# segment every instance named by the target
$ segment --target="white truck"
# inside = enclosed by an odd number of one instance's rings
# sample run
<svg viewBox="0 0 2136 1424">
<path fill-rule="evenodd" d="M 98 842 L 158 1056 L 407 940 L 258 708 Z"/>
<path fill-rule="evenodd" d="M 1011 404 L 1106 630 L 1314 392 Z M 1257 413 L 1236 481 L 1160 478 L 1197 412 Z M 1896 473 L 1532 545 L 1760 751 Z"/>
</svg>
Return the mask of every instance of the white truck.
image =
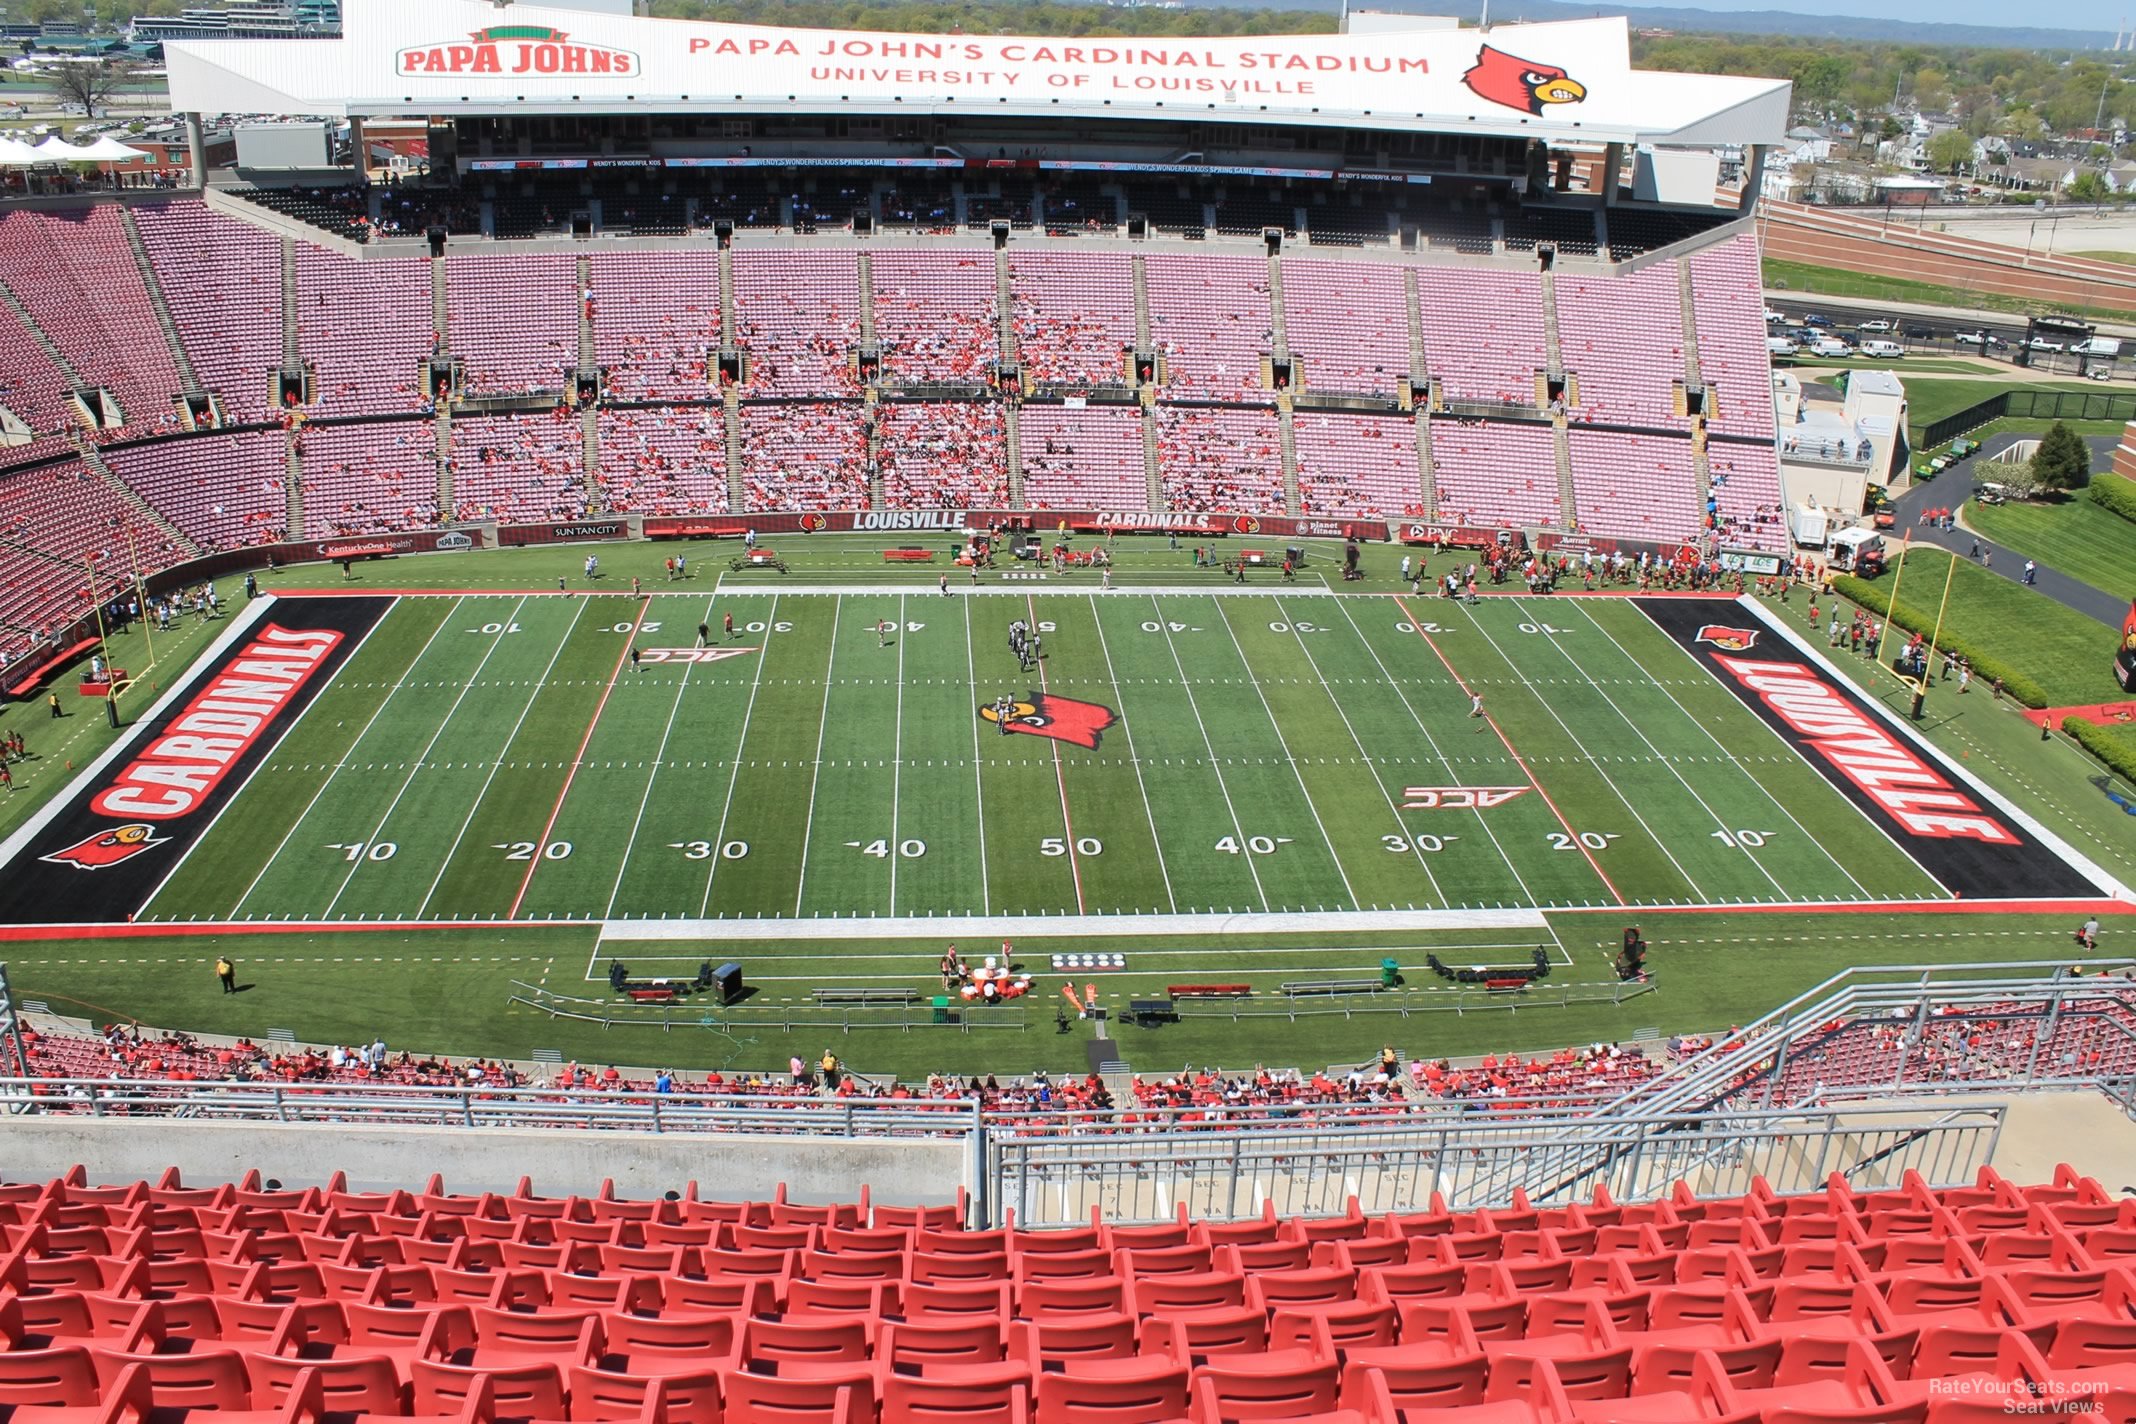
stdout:
<svg viewBox="0 0 2136 1424">
<path fill-rule="evenodd" d="M 2118 358 L 2123 343 L 2118 339 L 2095 336 L 2072 344 L 2068 349 L 2073 354 L 2109 359 Z"/>
</svg>

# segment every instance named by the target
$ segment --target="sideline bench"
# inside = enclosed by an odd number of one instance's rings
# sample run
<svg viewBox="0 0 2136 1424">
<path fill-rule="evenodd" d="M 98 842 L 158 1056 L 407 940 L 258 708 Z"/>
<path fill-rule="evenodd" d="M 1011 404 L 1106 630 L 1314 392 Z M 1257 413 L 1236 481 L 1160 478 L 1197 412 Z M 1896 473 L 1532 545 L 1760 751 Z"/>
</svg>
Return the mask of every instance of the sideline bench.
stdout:
<svg viewBox="0 0 2136 1424">
<path fill-rule="evenodd" d="M 627 988 L 626 994 L 633 1002 L 648 1003 L 663 1003 L 675 1001 L 678 997 L 678 991 L 671 987 L 648 987 Z"/>
<path fill-rule="evenodd" d="M 1496 992 L 1525 990 L 1532 981 L 1525 975 L 1489 978 L 1485 982 L 1485 989 Z"/>
<path fill-rule="evenodd" d="M 1179 1021 L 1178 1011 L 1170 999 L 1134 999 L 1129 1002 L 1128 1019 L 1140 1026 L 1154 1026 L 1165 1023 L 1175 1023 Z"/>
<path fill-rule="evenodd" d="M 6 690 L 11 696 L 27 698 L 40 690 L 45 682 L 71 663 L 96 650 L 101 644 L 101 638 L 91 637 L 77 642 L 8 683 Z"/>
<path fill-rule="evenodd" d="M 1294 997 L 1309 995 L 1332 995 L 1382 992 L 1386 986 L 1380 979 L 1341 979 L 1286 981 L 1280 987 L 1287 996 Z"/>
<path fill-rule="evenodd" d="M 894 548 L 881 551 L 884 562 L 919 562 L 932 561 L 935 556 L 935 550 L 922 548 Z"/>
<path fill-rule="evenodd" d="M 816 988 L 812 996 L 819 1005 L 872 1006 L 905 1006 L 922 1002 L 922 996 L 910 987 L 848 986 Z"/>
<path fill-rule="evenodd" d="M 1166 994 L 1173 999 L 1192 998 L 1245 998 L 1251 995 L 1251 986 L 1243 983 L 1215 983 L 1211 984 L 1177 984 L 1167 986 Z"/>
</svg>

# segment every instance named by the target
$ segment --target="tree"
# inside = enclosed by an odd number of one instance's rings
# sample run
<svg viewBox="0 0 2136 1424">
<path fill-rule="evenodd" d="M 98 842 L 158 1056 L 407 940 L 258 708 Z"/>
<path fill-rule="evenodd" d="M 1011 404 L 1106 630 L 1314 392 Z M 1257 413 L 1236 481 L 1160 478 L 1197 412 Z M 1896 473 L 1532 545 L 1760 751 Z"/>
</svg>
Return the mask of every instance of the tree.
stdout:
<svg viewBox="0 0 2136 1424">
<path fill-rule="evenodd" d="M 1953 129 L 1938 133 L 1931 137 L 1927 146 L 1927 156 L 1934 171 L 1941 173 L 1955 173 L 1971 165 L 1974 154 L 1974 140 L 1962 130 Z"/>
<path fill-rule="evenodd" d="M 2073 202 L 2088 203 L 2105 202 L 2112 194 L 2103 176 L 2095 171 L 2087 170 L 2078 174 L 2064 189 L 2065 196 Z"/>
<path fill-rule="evenodd" d="M 120 87 L 128 71 L 106 60 L 93 63 L 68 63 L 56 66 L 49 76 L 52 89 L 62 107 L 80 107 L 88 118 L 96 117 L 98 108 L 104 105 Z"/>
<path fill-rule="evenodd" d="M 2090 451 L 2085 442 L 2063 422 L 2057 421 L 2041 440 L 2029 464 L 2042 490 L 2063 491 L 2080 487 L 2089 481 L 2090 469 Z"/>
</svg>

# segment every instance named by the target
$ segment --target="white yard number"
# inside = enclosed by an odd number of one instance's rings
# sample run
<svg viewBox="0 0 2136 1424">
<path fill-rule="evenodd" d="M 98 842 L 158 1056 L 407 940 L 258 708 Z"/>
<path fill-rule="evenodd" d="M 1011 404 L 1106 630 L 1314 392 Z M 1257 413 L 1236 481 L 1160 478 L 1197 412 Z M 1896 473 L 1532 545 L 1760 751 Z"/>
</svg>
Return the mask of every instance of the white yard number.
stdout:
<svg viewBox="0 0 2136 1424">
<path fill-rule="evenodd" d="M 352 863 L 367 859 L 374 862 L 381 862 L 392 859 L 397 852 L 397 844 L 389 841 L 372 843 L 350 843 L 330 845 L 326 848 L 343 851 L 347 861 Z"/>
<path fill-rule="evenodd" d="M 1271 633 L 1286 633 L 1294 631 L 1300 634 L 1307 634 L 1324 630 L 1318 625 L 1304 621 L 1292 623 L 1273 621 L 1268 624 Z"/>
<path fill-rule="evenodd" d="M 1397 622 L 1394 626 L 1397 633 L 1412 634 L 1420 632 L 1427 633 L 1438 633 L 1444 631 L 1441 626 L 1434 622 Z"/>
<path fill-rule="evenodd" d="M 1725 845 L 1741 848 L 1753 849 L 1762 847 L 1775 833 L 1767 831 L 1747 830 L 1718 830 L 1710 834 Z"/>
<path fill-rule="evenodd" d="M 863 845 L 857 842 L 846 844 L 860 850 L 862 854 L 880 859 L 889 858 L 890 848 L 887 839 L 877 839 Z M 901 858 L 918 858 L 926 854 L 926 846 L 923 840 L 909 838 L 898 842 L 897 853 Z"/>
<path fill-rule="evenodd" d="M 762 621 L 751 621 L 743 626 L 745 631 L 754 634 L 768 631 L 775 632 L 791 632 L 793 624 L 782 620 L 768 624 Z"/>
<path fill-rule="evenodd" d="M 1567 633 L 1571 630 L 1546 624 L 1522 623 L 1517 626 L 1520 632 L 1532 634 L 1537 633 L 1554 635 Z"/>
<path fill-rule="evenodd" d="M 1270 837 L 1257 835 L 1245 838 L 1244 849 L 1254 855 L 1263 856 L 1274 854 L 1280 845 L 1292 843 L 1292 837 Z M 1236 837 L 1224 836 L 1216 842 L 1214 848 L 1219 852 L 1231 854 L 1241 854 L 1241 842 Z"/>
<path fill-rule="evenodd" d="M 485 623 L 477 630 L 469 631 L 492 636 L 508 633 L 520 633 L 522 627 L 518 622 L 502 623 Z"/>
<path fill-rule="evenodd" d="M 1619 838 L 1619 833 L 1601 833 L 1589 831 L 1579 833 L 1575 836 L 1564 832 L 1549 833 L 1548 838 L 1553 851 L 1569 851 L 1579 848 L 1594 850 L 1607 849 L 1609 842 Z"/>
<path fill-rule="evenodd" d="M 1183 623 L 1173 622 L 1143 621 L 1140 626 L 1142 631 L 1149 633 L 1180 633 L 1193 630 Z"/>
<path fill-rule="evenodd" d="M 1440 836 L 1425 834 L 1409 838 L 1393 835 L 1381 836 L 1382 845 L 1388 852 L 1396 854 L 1408 854 L 1412 849 L 1425 853 L 1435 853 L 1444 849 L 1446 844 L 1458 838 L 1457 836 Z"/>
<path fill-rule="evenodd" d="M 685 860 L 700 861 L 710 859 L 714 852 L 713 843 L 703 840 L 681 843 L 670 843 L 671 847 L 683 850 Z M 747 841 L 731 840 L 718 847 L 720 857 L 727 860 L 738 860 L 747 856 L 749 849 Z"/>
<path fill-rule="evenodd" d="M 534 842 L 516 842 L 512 843 L 497 843 L 492 847 L 506 851 L 506 859 L 510 861 L 530 861 L 535 858 L 537 847 Z M 569 858 L 574 847 L 570 841 L 556 841 L 539 848 L 541 858 L 554 861 Z"/>
<path fill-rule="evenodd" d="M 1056 631 L 1056 626 L 1055 622 L 1047 620 L 1042 620 L 1037 625 L 1037 631 L 1041 633 L 1052 633 Z"/>
<path fill-rule="evenodd" d="M 627 635 L 636 632 L 650 635 L 658 632 L 663 625 L 659 620 L 650 620 L 640 623 L 624 622 L 613 625 L 608 631 Z"/>
<path fill-rule="evenodd" d="M 1097 856 L 1103 853 L 1103 843 L 1095 837 L 1077 838 L 1074 844 L 1075 853 L 1082 856 Z M 1067 854 L 1067 842 L 1062 838 L 1047 837 L 1040 841 L 1040 854 L 1050 857 L 1059 857 Z"/>
</svg>

